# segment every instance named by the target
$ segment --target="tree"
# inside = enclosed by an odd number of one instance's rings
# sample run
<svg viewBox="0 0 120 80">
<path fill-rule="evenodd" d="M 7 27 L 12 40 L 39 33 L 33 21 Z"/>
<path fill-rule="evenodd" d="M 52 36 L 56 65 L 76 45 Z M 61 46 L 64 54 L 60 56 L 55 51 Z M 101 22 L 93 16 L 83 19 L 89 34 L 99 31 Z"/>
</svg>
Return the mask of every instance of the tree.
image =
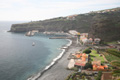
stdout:
<svg viewBox="0 0 120 80">
<path fill-rule="evenodd" d="M 90 49 L 86 49 L 82 52 L 87 54 L 91 53 L 91 50 Z"/>
<path fill-rule="evenodd" d="M 96 80 L 101 80 L 102 72 L 103 71 L 99 71 L 97 76 Z"/>
<path fill-rule="evenodd" d="M 86 63 L 84 67 L 86 69 L 91 68 L 92 69 L 93 68 L 91 63 Z"/>
</svg>

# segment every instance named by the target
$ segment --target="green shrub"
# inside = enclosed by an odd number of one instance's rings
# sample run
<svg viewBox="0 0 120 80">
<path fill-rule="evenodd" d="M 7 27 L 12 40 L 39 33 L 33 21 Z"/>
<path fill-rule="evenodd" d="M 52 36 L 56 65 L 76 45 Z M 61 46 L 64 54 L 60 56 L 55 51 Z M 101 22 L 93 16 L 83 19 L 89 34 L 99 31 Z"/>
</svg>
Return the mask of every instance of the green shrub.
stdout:
<svg viewBox="0 0 120 80">
<path fill-rule="evenodd" d="M 96 79 L 97 80 L 101 80 L 102 72 L 103 71 L 99 71 L 97 76 Z"/>
<path fill-rule="evenodd" d="M 84 67 L 86 69 L 91 68 L 92 69 L 93 68 L 91 63 L 86 63 Z"/>
<path fill-rule="evenodd" d="M 88 48 L 84 50 L 83 53 L 89 54 L 90 52 L 91 54 L 91 50 Z"/>
<path fill-rule="evenodd" d="M 74 67 L 70 70 L 78 71 L 78 68 L 76 67 Z"/>
</svg>

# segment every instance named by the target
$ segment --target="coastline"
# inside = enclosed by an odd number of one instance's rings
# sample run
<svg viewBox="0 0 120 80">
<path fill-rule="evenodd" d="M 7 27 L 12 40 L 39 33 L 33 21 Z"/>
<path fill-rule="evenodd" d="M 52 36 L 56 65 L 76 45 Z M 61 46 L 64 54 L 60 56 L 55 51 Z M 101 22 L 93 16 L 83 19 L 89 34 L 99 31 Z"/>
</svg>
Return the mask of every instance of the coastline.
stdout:
<svg viewBox="0 0 120 80">
<path fill-rule="evenodd" d="M 69 74 L 70 74 L 74 71 L 68 70 L 67 71 L 67 67 L 69 62 L 68 58 L 71 53 L 74 53 L 80 50 L 81 49 L 85 48 L 84 47 L 76 45 L 76 39 L 74 39 L 73 41 L 72 39 L 72 44 L 67 48 L 63 56 L 57 61 L 56 61 L 55 65 L 54 65 L 49 69 L 42 74 L 43 75 L 36 79 L 37 80 L 65 80 Z"/>
<path fill-rule="evenodd" d="M 38 73 L 34 75 L 33 75 L 26 80 L 37 80 L 48 70 L 53 66 L 63 57 L 66 52 L 66 51 L 69 47 L 70 46 L 72 45 L 73 40 L 69 39 L 65 39 L 69 41 L 70 42 L 61 48 L 62 52 L 55 58 L 54 58 L 52 62 L 41 71 Z M 64 50 L 63 47 L 66 47 Z"/>
</svg>

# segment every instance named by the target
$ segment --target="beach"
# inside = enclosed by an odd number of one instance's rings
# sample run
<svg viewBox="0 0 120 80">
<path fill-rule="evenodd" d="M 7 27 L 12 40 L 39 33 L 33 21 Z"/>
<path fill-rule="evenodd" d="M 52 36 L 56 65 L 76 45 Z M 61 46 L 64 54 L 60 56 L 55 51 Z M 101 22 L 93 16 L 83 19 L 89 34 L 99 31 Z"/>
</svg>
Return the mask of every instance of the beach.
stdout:
<svg viewBox="0 0 120 80">
<path fill-rule="evenodd" d="M 54 65 L 49 69 L 42 74 L 37 80 L 65 80 L 69 74 L 70 74 L 74 71 L 68 70 L 67 71 L 67 67 L 69 62 L 68 58 L 71 53 L 74 53 L 84 48 L 85 47 L 83 47 L 79 45 L 79 47 L 76 43 L 76 40 L 72 40 L 72 44 L 66 49 L 64 54 L 62 58 L 55 63 L 55 65 Z"/>
</svg>

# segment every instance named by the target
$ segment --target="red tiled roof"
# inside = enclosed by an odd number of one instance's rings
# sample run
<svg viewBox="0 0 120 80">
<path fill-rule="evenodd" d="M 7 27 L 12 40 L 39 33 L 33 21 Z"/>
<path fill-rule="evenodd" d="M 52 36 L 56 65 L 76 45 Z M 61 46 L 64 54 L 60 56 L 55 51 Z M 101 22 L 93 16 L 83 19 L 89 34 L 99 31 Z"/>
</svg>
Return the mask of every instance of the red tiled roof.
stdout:
<svg viewBox="0 0 120 80">
<path fill-rule="evenodd" d="M 80 66 L 85 66 L 85 64 L 83 63 L 75 63 L 75 65 Z"/>
</svg>

